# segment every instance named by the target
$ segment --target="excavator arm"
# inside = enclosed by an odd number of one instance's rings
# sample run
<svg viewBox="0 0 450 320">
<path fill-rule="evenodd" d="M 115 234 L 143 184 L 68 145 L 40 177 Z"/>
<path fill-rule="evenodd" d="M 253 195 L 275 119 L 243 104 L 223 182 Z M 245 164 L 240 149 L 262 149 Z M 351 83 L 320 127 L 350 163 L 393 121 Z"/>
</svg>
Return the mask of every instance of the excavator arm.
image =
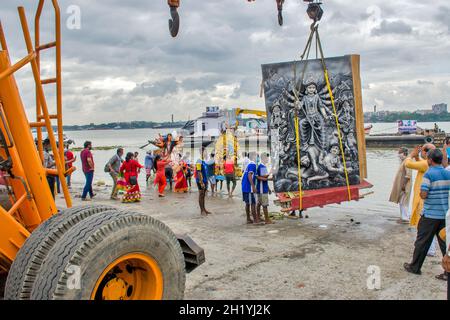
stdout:
<svg viewBox="0 0 450 320">
<path fill-rule="evenodd" d="M 237 108 L 235 111 L 236 111 L 236 116 L 238 116 L 242 114 L 250 114 L 262 117 L 267 117 L 267 112 L 265 111 L 260 110 L 244 109 Z"/>
</svg>

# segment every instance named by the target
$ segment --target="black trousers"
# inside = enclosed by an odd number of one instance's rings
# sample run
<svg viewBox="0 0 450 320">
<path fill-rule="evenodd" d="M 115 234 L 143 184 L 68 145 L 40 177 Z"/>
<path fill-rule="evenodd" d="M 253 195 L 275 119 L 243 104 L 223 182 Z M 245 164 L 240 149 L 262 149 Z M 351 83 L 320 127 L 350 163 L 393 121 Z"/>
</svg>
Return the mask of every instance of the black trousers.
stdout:
<svg viewBox="0 0 450 320">
<path fill-rule="evenodd" d="M 448 272 L 447 275 L 447 300 L 449 300 L 450 302 L 450 272 Z"/>
<path fill-rule="evenodd" d="M 173 178 L 173 169 L 170 167 L 166 167 L 165 170 L 165 175 L 167 179 L 169 179 L 170 190 L 172 190 Z"/>
<path fill-rule="evenodd" d="M 411 264 L 412 270 L 415 272 L 420 272 L 421 268 L 426 257 L 428 251 L 432 243 L 434 237 L 437 236 L 440 249 L 443 255 L 447 254 L 446 253 L 446 243 L 438 236 L 440 231 L 445 227 L 445 219 L 432 219 L 424 217 L 421 217 L 418 225 L 418 229 L 417 238 L 415 242 L 415 247 L 413 257 Z"/>
<path fill-rule="evenodd" d="M 56 180 L 54 176 L 47 176 L 47 180 L 52 194 L 53 198 L 55 198 L 55 186 Z"/>
</svg>

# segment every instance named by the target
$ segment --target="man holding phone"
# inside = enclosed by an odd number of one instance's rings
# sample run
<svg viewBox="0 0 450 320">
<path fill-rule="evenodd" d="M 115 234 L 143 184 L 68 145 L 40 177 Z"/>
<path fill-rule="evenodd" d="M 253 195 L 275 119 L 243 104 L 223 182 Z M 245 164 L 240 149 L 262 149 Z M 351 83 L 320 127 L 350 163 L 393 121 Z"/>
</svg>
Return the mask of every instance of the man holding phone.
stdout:
<svg viewBox="0 0 450 320">
<path fill-rule="evenodd" d="M 417 227 L 423 207 L 423 200 L 420 196 L 420 190 L 423 176 L 428 169 L 427 155 L 429 151 L 436 149 L 436 147 L 432 144 L 426 144 L 422 146 L 416 146 L 410 154 L 405 161 L 405 167 L 417 171 L 417 177 L 416 177 L 413 189 L 413 202 L 411 210 L 410 226 Z"/>
</svg>

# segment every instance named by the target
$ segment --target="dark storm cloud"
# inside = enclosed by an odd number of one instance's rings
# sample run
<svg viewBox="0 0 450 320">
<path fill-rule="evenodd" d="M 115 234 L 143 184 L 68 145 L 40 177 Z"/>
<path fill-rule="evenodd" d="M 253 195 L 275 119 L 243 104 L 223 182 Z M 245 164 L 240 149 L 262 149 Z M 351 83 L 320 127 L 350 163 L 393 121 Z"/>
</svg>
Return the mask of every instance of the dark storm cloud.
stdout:
<svg viewBox="0 0 450 320">
<path fill-rule="evenodd" d="M 418 79 L 417 84 L 422 85 L 434 85 L 434 82 L 425 80 L 419 80 Z"/>
<path fill-rule="evenodd" d="M 373 29 L 371 33 L 374 36 L 380 36 L 388 34 L 411 34 L 412 32 L 412 27 L 406 23 L 402 21 L 398 20 L 399 21 L 394 21 L 388 22 L 390 21 L 383 20 L 380 25 L 379 27 Z"/>
<path fill-rule="evenodd" d="M 447 27 L 447 30 L 450 34 L 450 7 L 446 6 L 439 6 L 438 8 L 438 12 L 435 16 L 438 21 Z"/>
<path fill-rule="evenodd" d="M 232 99 L 237 99 L 241 97 L 241 95 L 251 95 L 255 96 L 260 94 L 260 79 L 258 78 L 252 78 L 248 77 L 240 81 L 240 82 L 238 87 L 234 90 L 232 95 L 229 97 Z"/>
<path fill-rule="evenodd" d="M 223 83 L 224 79 L 224 77 L 220 75 L 207 75 L 209 76 L 205 76 L 198 78 L 188 78 L 182 81 L 181 86 L 184 90 L 189 91 L 211 91 L 215 89 L 219 84 Z"/>
<path fill-rule="evenodd" d="M 175 77 L 155 82 L 146 82 L 139 84 L 132 90 L 130 94 L 139 96 L 140 95 L 151 97 L 159 97 L 171 94 L 175 94 L 178 90 L 180 86 Z"/>
</svg>

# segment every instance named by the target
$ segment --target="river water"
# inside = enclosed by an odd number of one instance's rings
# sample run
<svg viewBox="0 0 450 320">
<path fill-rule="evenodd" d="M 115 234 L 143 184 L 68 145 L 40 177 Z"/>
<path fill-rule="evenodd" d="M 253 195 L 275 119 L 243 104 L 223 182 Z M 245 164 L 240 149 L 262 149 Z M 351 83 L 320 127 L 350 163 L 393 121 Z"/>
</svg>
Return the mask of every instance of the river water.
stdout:
<svg viewBox="0 0 450 320">
<path fill-rule="evenodd" d="M 368 179 L 374 186 L 372 190 L 374 193 L 359 203 L 352 203 L 352 208 L 361 206 L 361 209 L 377 212 L 382 212 L 392 205 L 387 202 L 390 193 L 391 185 L 399 164 L 396 149 L 367 149 Z M 171 129 L 138 129 L 134 130 L 106 130 L 78 131 L 66 132 L 67 137 L 76 141 L 75 147 L 82 147 L 84 141 L 88 140 L 92 141 L 94 147 L 102 147 L 121 146 L 125 148 L 125 152 L 139 152 L 139 162 L 144 163 L 145 152 L 151 148 L 149 147 L 143 150 L 138 147 L 147 143 L 147 140 L 152 139 L 160 133 L 167 134 Z M 104 181 L 108 184 L 111 183 L 109 175 L 103 171 L 104 166 L 108 159 L 114 155 L 115 149 L 109 150 L 94 150 L 93 154 L 96 167 L 94 182 L 100 181 Z M 397 129 L 396 123 L 374 123 L 372 133 L 395 133 Z M 81 162 L 79 158 L 79 152 L 75 152 L 78 158 L 75 164 L 79 169 L 73 174 L 72 179 L 75 187 L 80 187 L 84 182 L 84 176 L 81 170 Z M 450 133 L 450 122 L 445 123 L 438 123 L 439 127 Z M 193 154 L 192 160 L 194 160 L 198 153 L 196 148 L 192 150 L 186 149 L 183 151 Z M 432 128 L 435 123 L 419 123 L 418 125 L 423 128 Z M 145 185 L 145 174 L 141 174 L 139 180 L 141 185 Z M 263 143 L 258 151 L 262 152 L 267 151 Z M 256 147 L 251 145 L 249 150 L 256 150 Z"/>
</svg>

